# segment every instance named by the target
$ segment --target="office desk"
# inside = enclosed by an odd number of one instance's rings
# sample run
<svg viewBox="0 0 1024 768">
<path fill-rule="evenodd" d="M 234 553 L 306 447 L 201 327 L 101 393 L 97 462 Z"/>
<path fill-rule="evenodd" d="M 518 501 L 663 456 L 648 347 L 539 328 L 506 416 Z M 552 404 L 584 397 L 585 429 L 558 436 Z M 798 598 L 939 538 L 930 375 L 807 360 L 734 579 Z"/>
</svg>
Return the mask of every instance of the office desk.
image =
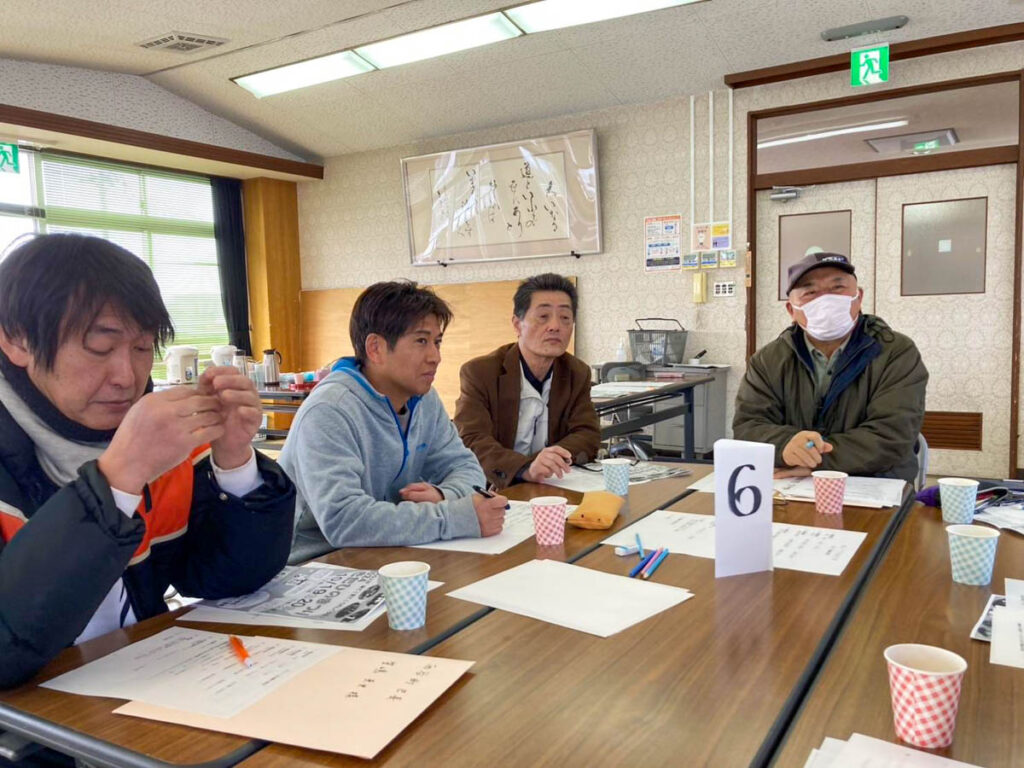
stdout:
<svg viewBox="0 0 1024 768">
<path fill-rule="evenodd" d="M 223 734 L 111 714 L 121 700 L 78 696 L 37 687 L 39 683 L 173 625 L 177 617 L 187 614 L 187 609 L 164 615 L 65 650 L 27 685 L 0 693 L 0 728 L 19 733 L 40 743 L 100 765 L 231 765 L 263 746 L 261 742 Z M 396 560 L 418 559 L 432 563 L 431 577 L 446 584 L 429 595 L 427 628 L 412 632 L 389 631 L 386 618 L 380 618 L 363 632 L 298 629 L 205 623 L 186 623 L 193 627 L 224 633 L 255 634 L 404 652 L 421 652 L 490 611 L 478 605 L 445 597 L 447 591 L 539 556 L 571 560 L 593 549 L 608 532 L 579 529 L 569 526 L 564 548 L 537 548 L 533 538 L 498 556 L 406 548 L 371 548 L 339 550 L 320 560 L 358 568 L 375 568 Z M 683 495 L 692 480 L 712 470 L 709 466 L 695 465 L 692 477 L 672 478 L 631 486 L 628 502 L 614 527 L 619 528 Z M 508 495 L 521 499 L 557 493 L 577 502 L 581 495 L 546 486 L 526 484 L 514 487 Z"/>
<path fill-rule="evenodd" d="M 958 760 L 993 768 L 1021 764 L 1024 759 L 1024 669 L 989 664 L 989 644 L 968 638 L 991 593 L 1003 594 L 1005 577 L 1024 577 L 1024 543 L 1019 535 L 1003 531 L 999 540 L 993 580 L 991 586 L 968 586 L 952 583 L 946 532 L 939 509 L 918 506 L 912 510 L 879 569 L 872 578 L 787 737 L 776 760 L 776 766 L 802 766 L 813 747 L 819 747 L 825 735 L 845 739 L 855 732 L 895 742 L 884 648 L 895 643 L 920 643 L 940 646 L 961 655 L 968 663 L 962 691 L 953 745 L 936 753 Z"/>
<path fill-rule="evenodd" d="M 258 388 L 263 413 L 277 413 L 294 415 L 312 390 L 296 391 L 280 387 Z M 288 428 L 269 428 L 264 431 L 269 439 L 282 439 L 288 436 Z M 291 422 L 290 417 L 286 423 L 290 426 Z"/>
<path fill-rule="evenodd" d="M 713 560 L 672 554 L 662 565 L 652 580 L 691 589 L 696 597 L 609 638 L 600 638 L 502 611 L 494 611 L 431 649 L 427 654 L 476 661 L 472 670 L 371 763 L 390 766 L 564 766 L 619 765 L 742 766 L 761 764 L 810 680 L 818 659 L 840 626 L 849 600 L 857 593 L 901 518 L 903 510 L 847 509 L 841 519 L 816 515 L 811 504 L 792 503 L 775 509 L 776 521 L 827 526 L 838 525 L 869 534 L 842 575 L 837 577 L 783 570 L 715 580 Z M 366 761 L 273 744 L 244 761 L 245 768 L 366 765 Z M 624 575 L 636 558 L 620 558 L 603 545 L 577 561 L 579 565 Z M 714 497 L 697 492 L 672 506 L 679 511 L 711 513 Z"/>
<path fill-rule="evenodd" d="M 699 385 L 713 383 L 713 376 L 686 376 L 683 380 L 664 381 L 610 382 L 596 386 L 610 388 L 635 386 L 637 391 L 610 398 L 601 398 L 599 394 L 595 395 L 594 406 L 599 417 L 606 417 L 638 407 L 649 406 L 669 400 L 682 399 L 682 403 L 663 408 L 602 428 L 601 439 L 631 434 L 644 427 L 682 415 L 684 419 L 684 436 L 682 456 L 687 460 L 695 459 L 694 412 L 694 388 Z"/>
</svg>

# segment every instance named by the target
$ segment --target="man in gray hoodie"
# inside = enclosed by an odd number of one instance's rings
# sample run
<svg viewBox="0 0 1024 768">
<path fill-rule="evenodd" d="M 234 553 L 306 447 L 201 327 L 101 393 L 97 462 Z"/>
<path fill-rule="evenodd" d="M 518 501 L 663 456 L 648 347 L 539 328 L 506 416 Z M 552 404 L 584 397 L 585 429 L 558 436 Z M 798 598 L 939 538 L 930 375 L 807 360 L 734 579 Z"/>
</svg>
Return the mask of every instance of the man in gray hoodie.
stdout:
<svg viewBox="0 0 1024 768">
<path fill-rule="evenodd" d="M 452 316 L 451 307 L 429 290 L 407 281 L 378 283 L 365 290 L 355 302 L 350 322 L 350 335 L 356 356 L 339 360 L 328 377 L 317 386 L 299 409 L 279 461 L 297 487 L 296 530 L 290 562 L 298 562 L 342 546 L 404 546 L 445 539 L 494 535 L 502 530 L 506 498 L 473 492 L 487 482 L 476 458 L 463 444 L 432 384 L 439 364 L 441 337 Z"/>
</svg>

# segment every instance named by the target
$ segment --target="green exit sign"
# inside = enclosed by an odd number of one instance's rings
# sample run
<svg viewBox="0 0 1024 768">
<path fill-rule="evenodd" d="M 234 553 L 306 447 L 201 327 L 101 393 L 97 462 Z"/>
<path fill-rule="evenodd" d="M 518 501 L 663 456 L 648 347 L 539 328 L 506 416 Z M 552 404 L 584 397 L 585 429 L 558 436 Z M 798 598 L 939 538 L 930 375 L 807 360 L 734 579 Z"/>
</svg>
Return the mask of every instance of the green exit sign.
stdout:
<svg viewBox="0 0 1024 768">
<path fill-rule="evenodd" d="M 855 87 L 878 84 L 888 82 L 889 78 L 889 44 L 884 44 L 856 49 L 851 52 L 851 85 Z"/>
<path fill-rule="evenodd" d="M 915 143 L 912 150 L 916 153 L 931 151 L 940 148 L 940 141 L 937 139 Z"/>
<path fill-rule="evenodd" d="M 19 150 L 17 145 L 11 144 L 0 143 L 0 172 L 19 173 Z"/>
</svg>

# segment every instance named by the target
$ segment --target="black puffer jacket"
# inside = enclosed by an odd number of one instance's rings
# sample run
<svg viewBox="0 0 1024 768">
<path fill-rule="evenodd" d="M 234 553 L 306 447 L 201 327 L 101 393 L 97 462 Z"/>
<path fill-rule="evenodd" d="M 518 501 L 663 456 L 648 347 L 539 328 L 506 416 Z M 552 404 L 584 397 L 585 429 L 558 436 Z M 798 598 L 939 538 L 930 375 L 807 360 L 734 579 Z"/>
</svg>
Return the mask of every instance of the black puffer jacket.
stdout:
<svg viewBox="0 0 1024 768">
<path fill-rule="evenodd" d="M 295 494 L 294 486 L 276 463 L 256 453 L 263 484 L 241 499 L 219 491 L 208 457 L 189 460 L 154 483 L 154 488 L 173 473 L 175 478 L 162 484 L 164 493 L 184 495 L 184 513 L 168 521 L 156 493 L 149 514 L 129 518 L 116 507 L 110 488 L 93 460 L 83 465 L 75 482 L 58 489 L 43 472 L 29 437 L 0 405 L 0 689 L 26 681 L 80 634 L 115 581 L 122 577 L 134 614 L 140 621 L 168 610 L 162 598 L 169 584 L 185 595 L 214 598 L 246 594 L 262 586 L 285 565 L 291 543 Z"/>
</svg>

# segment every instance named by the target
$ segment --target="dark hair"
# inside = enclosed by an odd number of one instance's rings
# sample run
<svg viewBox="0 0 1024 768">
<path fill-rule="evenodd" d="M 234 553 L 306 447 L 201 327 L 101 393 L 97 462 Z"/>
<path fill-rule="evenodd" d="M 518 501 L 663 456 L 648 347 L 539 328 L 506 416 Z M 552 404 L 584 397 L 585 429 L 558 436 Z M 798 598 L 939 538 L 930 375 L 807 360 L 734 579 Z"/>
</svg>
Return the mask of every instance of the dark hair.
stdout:
<svg viewBox="0 0 1024 768">
<path fill-rule="evenodd" d="M 46 370 L 52 369 L 60 346 L 74 334 L 84 335 L 107 304 L 125 321 L 154 334 L 158 349 L 174 339 L 173 325 L 151 270 L 141 259 L 122 247 L 101 238 L 74 234 L 40 234 L 15 247 L 0 263 L 0 326 L 9 337 L 23 340 L 36 362 Z"/>
<path fill-rule="evenodd" d="M 516 317 L 523 319 L 530 307 L 533 294 L 539 291 L 554 291 L 566 293 L 570 299 L 574 319 L 576 317 L 578 304 L 576 288 L 570 280 L 563 276 L 553 273 L 545 273 L 530 277 L 520 284 L 514 296 L 514 313 Z"/>
<path fill-rule="evenodd" d="M 356 358 L 362 363 L 366 362 L 366 338 L 371 334 L 378 334 L 387 341 L 389 349 L 394 349 L 399 338 L 426 316 L 435 315 L 443 331 L 452 319 L 453 313 L 449 305 L 431 290 L 412 281 L 402 281 L 380 282 L 370 286 L 357 298 L 350 317 L 349 331 Z"/>
</svg>

